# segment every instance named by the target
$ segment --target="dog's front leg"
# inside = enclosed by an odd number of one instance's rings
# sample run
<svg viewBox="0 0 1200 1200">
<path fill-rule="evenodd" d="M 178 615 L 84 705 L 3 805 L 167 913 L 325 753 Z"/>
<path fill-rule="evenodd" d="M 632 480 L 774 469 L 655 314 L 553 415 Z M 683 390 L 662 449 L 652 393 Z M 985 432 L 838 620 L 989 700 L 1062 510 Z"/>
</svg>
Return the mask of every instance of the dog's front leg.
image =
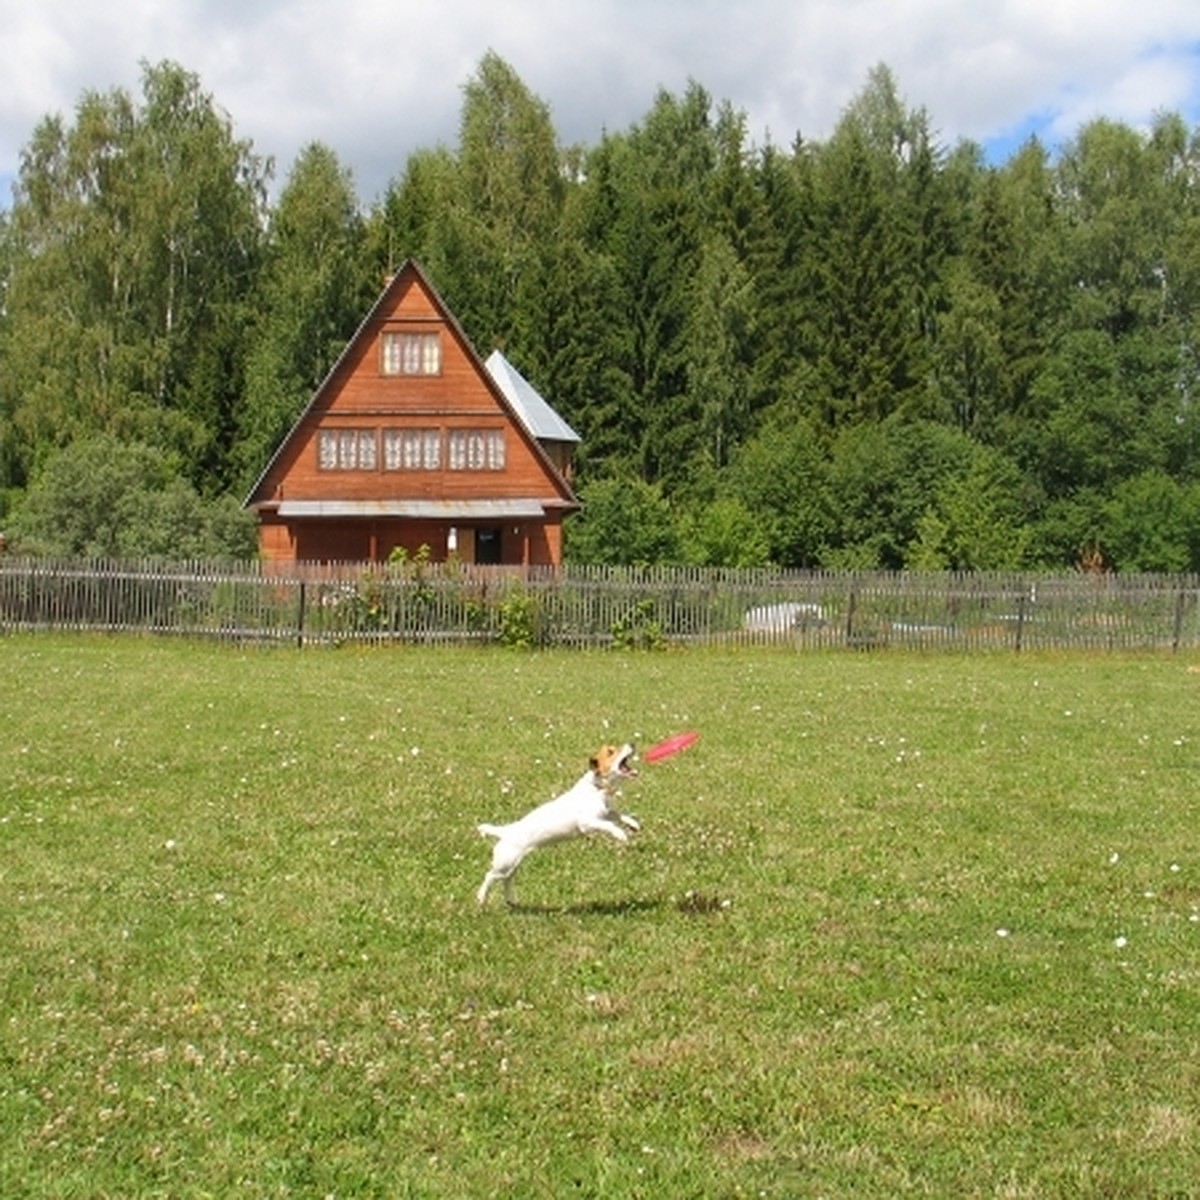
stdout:
<svg viewBox="0 0 1200 1200">
<path fill-rule="evenodd" d="M 635 818 L 627 814 L 619 813 L 618 816 L 621 823 L 636 832 L 641 830 L 640 822 Z"/>
<path fill-rule="evenodd" d="M 599 832 L 604 833 L 621 842 L 629 842 L 628 834 L 618 820 L 605 816 L 580 824 L 581 831 L 585 833 L 592 832 Z"/>
</svg>

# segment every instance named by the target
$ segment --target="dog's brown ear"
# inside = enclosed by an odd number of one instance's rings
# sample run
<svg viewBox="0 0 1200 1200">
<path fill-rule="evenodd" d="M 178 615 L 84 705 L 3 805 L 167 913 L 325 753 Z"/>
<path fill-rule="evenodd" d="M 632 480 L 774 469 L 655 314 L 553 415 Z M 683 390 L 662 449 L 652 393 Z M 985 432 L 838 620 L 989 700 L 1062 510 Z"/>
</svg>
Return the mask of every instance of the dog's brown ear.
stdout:
<svg viewBox="0 0 1200 1200">
<path fill-rule="evenodd" d="M 590 770 L 595 771 L 599 769 L 599 759 L 597 754 L 593 753 L 588 760 L 588 765 Z"/>
</svg>

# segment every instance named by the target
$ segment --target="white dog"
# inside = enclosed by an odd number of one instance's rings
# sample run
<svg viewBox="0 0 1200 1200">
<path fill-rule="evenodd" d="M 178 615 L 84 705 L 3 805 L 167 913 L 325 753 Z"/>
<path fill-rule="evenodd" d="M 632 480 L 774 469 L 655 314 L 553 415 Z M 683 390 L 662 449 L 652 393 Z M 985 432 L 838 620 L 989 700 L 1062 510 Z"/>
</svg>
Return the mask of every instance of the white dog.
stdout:
<svg viewBox="0 0 1200 1200">
<path fill-rule="evenodd" d="M 491 865 L 477 893 L 479 905 L 485 904 L 492 885 L 502 881 L 506 902 L 513 904 L 512 878 L 527 854 L 542 845 L 595 832 L 604 833 L 622 842 L 628 842 L 627 829 L 636 831 L 641 828 L 637 820 L 613 807 L 621 780 L 637 775 L 631 764 L 635 751 L 631 744 L 618 747 L 607 744 L 590 757 L 588 771 L 566 792 L 534 809 L 517 821 L 503 825 L 483 823 L 476 827 L 482 836 L 496 838 Z"/>
</svg>

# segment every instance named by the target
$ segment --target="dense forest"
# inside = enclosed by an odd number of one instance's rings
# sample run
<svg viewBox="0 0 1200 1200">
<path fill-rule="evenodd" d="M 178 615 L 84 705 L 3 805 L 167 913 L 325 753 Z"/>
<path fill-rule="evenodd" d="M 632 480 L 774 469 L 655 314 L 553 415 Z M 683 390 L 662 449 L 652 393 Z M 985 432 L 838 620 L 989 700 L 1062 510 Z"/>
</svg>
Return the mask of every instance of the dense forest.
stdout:
<svg viewBox="0 0 1200 1200">
<path fill-rule="evenodd" d="M 486 54 L 464 86 L 458 145 L 414 152 L 379 199 L 366 206 L 333 149 L 313 142 L 280 181 L 192 74 L 173 62 L 144 66 L 140 98 L 120 90 L 84 94 L 70 120 L 49 115 L 32 132 L 0 231 L 0 530 L 23 553 L 197 556 L 254 553 L 242 497 L 378 293 L 389 268 L 418 258 L 482 355 L 497 345 L 583 436 L 576 481 L 584 507 L 567 525 L 571 560 L 845 568 L 1200 570 L 1200 134 L 1166 113 L 1147 132 L 1100 118 L 1053 153 L 1033 139 L 1002 164 L 988 164 L 976 144 L 940 145 L 930 115 L 907 107 L 888 68 L 876 67 L 827 140 L 753 145 L 742 112 L 692 82 L 681 96 L 661 90 L 640 122 L 591 146 L 561 145 L 549 109 L 499 56 Z"/>
</svg>

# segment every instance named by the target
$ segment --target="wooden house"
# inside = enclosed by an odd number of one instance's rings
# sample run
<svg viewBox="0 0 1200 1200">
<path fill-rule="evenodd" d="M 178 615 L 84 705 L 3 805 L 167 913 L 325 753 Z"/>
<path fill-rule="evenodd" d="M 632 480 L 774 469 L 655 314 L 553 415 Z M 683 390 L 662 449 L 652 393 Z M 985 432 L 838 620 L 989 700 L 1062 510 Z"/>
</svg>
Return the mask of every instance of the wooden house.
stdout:
<svg viewBox="0 0 1200 1200">
<path fill-rule="evenodd" d="M 411 260 L 386 282 L 382 293 L 262 473 L 244 504 L 258 513 L 260 551 L 265 562 L 386 561 L 399 547 L 413 556 L 426 546 L 435 562 L 454 557 L 471 564 L 556 565 L 561 561 L 563 518 L 579 506 L 571 487 L 571 456 L 579 437 L 498 350 L 483 362 L 421 268 Z"/>
</svg>

